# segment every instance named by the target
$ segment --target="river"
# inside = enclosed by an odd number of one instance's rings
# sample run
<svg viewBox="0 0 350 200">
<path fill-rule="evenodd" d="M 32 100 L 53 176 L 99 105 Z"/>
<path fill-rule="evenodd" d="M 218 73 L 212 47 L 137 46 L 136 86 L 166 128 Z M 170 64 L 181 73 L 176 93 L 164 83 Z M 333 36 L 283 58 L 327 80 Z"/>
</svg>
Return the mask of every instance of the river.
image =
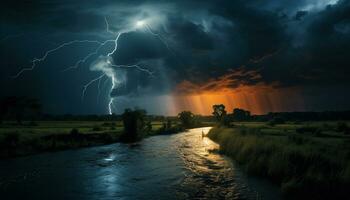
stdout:
<svg viewBox="0 0 350 200">
<path fill-rule="evenodd" d="M 232 160 L 216 153 L 219 146 L 206 137 L 202 137 L 202 132 L 207 133 L 210 128 L 200 128 L 173 135 L 154 136 L 144 139 L 141 143 L 131 145 L 119 143 L 103 146 L 36 155 L 0 161 L 0 199 L 48 199 L 52 200 L 59 199 L 72 200 L 82 199 L 86 200 L 109 199 L 266 199 L 271 200 L 280 199 L 279 188 L 266 181 L 250 177 L 241 172 Z"/>
</svg>

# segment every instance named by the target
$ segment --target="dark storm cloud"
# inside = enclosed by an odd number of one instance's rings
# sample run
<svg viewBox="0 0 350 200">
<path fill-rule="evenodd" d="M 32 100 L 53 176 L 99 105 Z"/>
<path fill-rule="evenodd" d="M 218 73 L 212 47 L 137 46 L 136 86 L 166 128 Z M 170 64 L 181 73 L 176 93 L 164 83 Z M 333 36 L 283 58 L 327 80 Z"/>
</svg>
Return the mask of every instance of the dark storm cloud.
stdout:
<svg viewBox="0 0 350 200">
<path fill-rule="evenodd" d="M 199 51 L 212 50 L 214 45 L 213 44 L 214 40 L 215 39 L 210 37 L 209 33 L 206 33 L 203 26 L 199 24 L 196 24 L 192 22 L 185 19 L 180 15 L 181 16 L 169 16 L 168 21 L 167 28 L 169 32 L 173 35 L 173 40 L 175 41 L 179 41 L 182 46 L 186 48 L 189 48 L 195 51 L 197 50 Z"/>
<path fill-rule="evenodd" d="M 292 36 L 294 40 L 300 40 L 296 46 L 292 41 L 286 48 L 281 50 L 279 54 L 260 64 L 267 66 L 263 73 L 266 79 L 277 80 L 286 85 L 302 85 L 309 84 L 313 85 L 336 84 L 349 84 L 347 74 L 349 73 L 348 62 L 350 43 L 349 33 L 337 30 L 338 24 L 346 24 L 350 17 L 350 10 L 349 1 L 341 1 L 336 5 L 328 6 L 321 11 L 309 14 L 302 22 L 297 22 L 294 28 L 298 31 L 303 30 L 301 35 L 296 34 Z"/>
<path fill-rule="evenodd" d="M 164 58 L 168 53 L 165 45 L 152 35 L 148 33 L 142 32 L 137 32 L 129 32 L 121 35 L 118 44 L 118 48 L 121 50 L 114 54 L 114 59 L 117 64 L 126 65 L 131 64 L 135 64 L 142 61 L 146 61 L 151 59 Z"/>
<path fill-rule="evenodd" d="M 295 15 L 295 20 L 299 21 L 303 19 L 302 18 L 306 16 L 308 13 L 307 11 L 298 11 Z"/>
<path fill-rule="evenodd" d="M 106 33 L 105 16 L 110 25 L 110 30 L 123 32 L 119 40 L 117 52 L 113 56 L 115 64 L 139 64 L 154 72 L 154 77 L 137 70 L 126 70 L 124 84 L 112 91 L 112 96 L 132 96 L 170 93 L 179 84 L 187 81 L 201 88 L 205 86 L 216 88 L 211 81 L 223 80 L 231 83 L 224 86 L 235 88 L 241 84 L 252 85 L 260 83 L 272 84 L 277 82 L 279 87 L 319 85 L 326 84 L 350 84 L 347 74 L 349 74 L 348 59 L 350 55 L 350 0 L 250 0 L 224 0 L 216 1 L 212 0 L 198 1 L 183 0 L 173 1 L 168 0 L 162 1 L 149 0 L 119 1 L 104 0 L 100 1 L 84 1 L 80 0 L 68 1 L 47 1 L 24 0 L 20 1 L 4 1 L 0 9 L 1 15 L 1 35 L 5 37 L 11 34 L 34 32 L 45 34 L 60 35 L 60 41 L 82 38 L 88 35 L 92 39 L 113 38 L 113 34 Z M 41 55 L 43 51 L 28 45 L 23 47 L 17 40 L 8 40 L 13 42 L 0 43 L 3 52 L 19 52 L 15 47 L 21 48 L 21 53 L 27 49 L 29 55 L 36 53 Z M 7 56 L 8 66 L 15 67 L 17 62 L 30 59 L 23 57 L 26 53 L 16 56 Z M 148 20 L 152 35 L 146 30 L 135 29 L 136 20 Z M 86 51 L 65 54 L 67 59 L 73 55 L 80 58 L 86 55 Z M 249 76 L 228 76 L 234 71 L 241 71 L 245 74 L 254 74 L 253 78 Z M 70 88 L 61 79 L 63 88 Z M 91 72 L 86 72 L 89 77 Z"/>
</svg>

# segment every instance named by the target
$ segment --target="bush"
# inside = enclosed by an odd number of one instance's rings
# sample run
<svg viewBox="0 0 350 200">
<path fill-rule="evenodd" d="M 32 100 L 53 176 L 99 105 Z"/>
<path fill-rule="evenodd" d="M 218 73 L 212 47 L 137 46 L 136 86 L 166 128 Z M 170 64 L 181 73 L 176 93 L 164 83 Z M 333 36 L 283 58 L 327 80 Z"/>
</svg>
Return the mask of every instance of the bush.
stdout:
<svg viewBox="0 0 350 200">
<path fill-rule="evenodd" d="M 101 127 L 96 125 L 96 127 L 95 125 L 92 129 L 92 131 L 101 131 L 103 129 Z"/>
<path fill-rule="evenodd" d="M 38 126 L 38 123 L 34 121 L 30 121 L 29 126 Z"/>
<path fill-rule="evenodd" d="M 113 127 L 117 125 L 115 124 L 117 123 L 113 122 L 108 123 L 110 122 L 105 122 L 101 125 L 107 127 Z"/>
<path fill-rule="evenodd" d="M 334 129 L 335 128 L 331 125 L 327 123 L 323 123 L 322 125 L 322 129 L 326 131 L 329 131 Z"/>
<path fill-rule="evenodd" d="M 78 129 L 74 128 L 70 131 L 70 133 L 71 135 L 76 136 L 80 134 Z"/>
<path fill-rule="evenodd" d="M 348 125 L 344 122 L 338 122 L 336 126 L 336 131 L 339 132 L 343 132 L 345 134 L 350 134 L 350 130 L 348 129 L 350 129 Z"/>
<path fill-rule="evenodd" d="M 285 122 L 286 121 L 282 118 L 280 117 L 276 117 L 274 118 L 268 122 L 268 125 L 273 126 L 280 124 L 284 124 Z"/>
<path fill-rule="evenodd" d="M 322 131 L 321 129 L 317 127 L 307 126 L 303 126 L 301 127 L 296 129 L 296 132 L 302 134 L 303 134 L 307 133 L 312 135 L 317 136 L 321 135 Z"/>
</svg>

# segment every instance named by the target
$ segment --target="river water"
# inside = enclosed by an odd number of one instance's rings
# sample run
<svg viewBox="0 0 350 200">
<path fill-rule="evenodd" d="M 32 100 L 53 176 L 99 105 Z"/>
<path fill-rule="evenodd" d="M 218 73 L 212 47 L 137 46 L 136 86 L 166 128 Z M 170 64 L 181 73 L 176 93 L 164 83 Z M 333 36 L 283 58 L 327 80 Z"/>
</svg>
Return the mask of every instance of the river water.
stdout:
<svg viewBox="0 0 350 200">
<path fill-rule="evenodd" d="M 244 199 L 265 199 L 272 200 L 281 198 L 277 187 L 265 181 L 246 176 L 230 159 L 216 153 L 219 146 L 207 138 L 202 136 L 202 132 L 207 133 L 210 128 L 197 128 L 183 133 L 150 137 L 137 144 L 131 145 L 118 143 L 110 145 L 51 153 L 47 153 L 31 156 L 0 161 L 0 199 L 48 199 L 52 200 L 59 199 L 85 199 L 90 200 L 105 199 Z"/>
</svg>

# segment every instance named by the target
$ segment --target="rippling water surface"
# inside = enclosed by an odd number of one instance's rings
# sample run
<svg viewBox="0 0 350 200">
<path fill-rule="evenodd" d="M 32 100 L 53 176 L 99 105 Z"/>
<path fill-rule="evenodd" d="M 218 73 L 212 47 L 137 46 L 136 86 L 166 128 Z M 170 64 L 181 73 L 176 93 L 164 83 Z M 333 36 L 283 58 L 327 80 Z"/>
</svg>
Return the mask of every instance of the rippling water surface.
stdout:
<svg viewBox="0 0 350 200">
<path fill-rule="evenodd" d="M 205 135 L 210 128 L 198 128 L 179 134 L 149 137 L 138 144 L 131 145 L 119 144 L 51 153 L 0 161 L 0 199 L 124 199 L 266 199 L 271 200 L 280 198 L 277 187 L 267 182 L 245 176 L 233 163 L 230 159 L 216 153 L 218 146 L 208 138 L 202 136 L 202 131 Z"/>
</svg>

